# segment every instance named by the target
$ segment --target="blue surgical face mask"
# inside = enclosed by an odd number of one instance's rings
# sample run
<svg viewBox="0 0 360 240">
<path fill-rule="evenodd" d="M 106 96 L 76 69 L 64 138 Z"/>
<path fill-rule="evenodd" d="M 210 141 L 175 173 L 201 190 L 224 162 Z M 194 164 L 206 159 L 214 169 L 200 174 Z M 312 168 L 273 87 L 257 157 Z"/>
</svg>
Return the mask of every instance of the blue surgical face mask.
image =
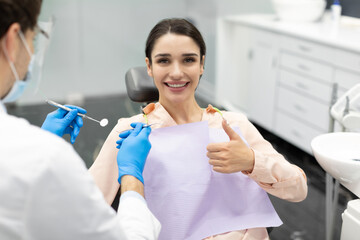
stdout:
<svg viewBox="0 0 360 240">
<path fill-rule="evenodd" d="M 15 82 L 12 87 L 10 91 L 8 93 L 2 100 L 2 102 L 6 103 L 13 102 L 20 98 L 26 88 L 31 77 L 31 74 L 34 63 L 34 57 L 30 50 L 30 49 L 25 40 L 23 33 L 20 30 L 19 35 L 20 37 L 27 50 L 28 53 L 31 58 L 28 68 L 28 70 L 23 80 L 20 80 L 17 71 L 16 71 L 14 63 L 9 60 L 8 54 L 6 49 L 3 45 L 3 49 L 6 56 L 9 62 L 10 67 L 15 77 Z"/>
<path fill-rule="evenodd" d="M 20 80 L 16 80 L 12 87 L 10 91 L 2 100 L 2 102 L 6 103 L 13 102 L 20 98 L 20 97 L 23 93 L 26 88 L 27 84 L 27 82 Z"/>
<path fill-rule="evenodd" d="M 2 102 L 6 103 L 13 102 L 17 100 L 21 97 L 25 90 L 31 78 L 32 67 L 33 65 L 34 59 L 33 55 L 29 64 L 28 70 L 23 80 L 19 80 L 18 73 L 14 74 L 16 77 L 17 78 L 11 89 L 8 93 L 2 100 Z M 16 72 L 15 68 L 11 68 L 15 71 Z"/>
</svg>

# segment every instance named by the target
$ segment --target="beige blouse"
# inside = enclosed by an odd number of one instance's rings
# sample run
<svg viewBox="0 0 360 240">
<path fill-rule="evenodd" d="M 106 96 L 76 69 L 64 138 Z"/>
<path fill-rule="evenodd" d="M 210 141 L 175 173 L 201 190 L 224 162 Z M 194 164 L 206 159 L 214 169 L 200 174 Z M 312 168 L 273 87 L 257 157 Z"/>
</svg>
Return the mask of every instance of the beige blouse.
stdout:
<svg viewBox="0 0 360 240">
<path fill-rule="evenodd" d="M 269 142 L 265 140 L 254 126 L 250 122 L 245 115 L 238 113 L 222 111 L 223 116 L 232 127 L 238 127 L 255 154 L 255 162 L 253 171 L 250 173 L 243 172 L 259 184 L 266 192 L 282 199 L 294 202 L 298 202 L 304 200 L 307 194 L 307 183 L 305 173 L 297 166 L 289 163 L 284 157 L 275 150 Z M 103 194 L 108 203 L 112 203 L 119 188 L 118 177 L 118 171 L 116 158 L 117 154 L 116 142 L 119 138 L 119 133 L 130 128 L 131 122 L 146 122 L 143 113 L 132 117 L 119 119 L 117 124 L 111 132 L 105 142 L 96 160 L 89 170 Z M 177 125 L 167 111 L 160 103 L 156 103 L 147 115 L 148 120 L 148 124 L 157 123 L 151 127 L 153 129 Z M 207 238 L 208 239 L 248 239 L 268 239 L 268 235 L 265 228 L 253 228 L 255 229 L 242 230 L 218 235 Z M 220 114 L 211 110 L 203 112 L 202 121 L 208 121 L 209 128 L 222 128 L 222 118 Z"/>
</svg>

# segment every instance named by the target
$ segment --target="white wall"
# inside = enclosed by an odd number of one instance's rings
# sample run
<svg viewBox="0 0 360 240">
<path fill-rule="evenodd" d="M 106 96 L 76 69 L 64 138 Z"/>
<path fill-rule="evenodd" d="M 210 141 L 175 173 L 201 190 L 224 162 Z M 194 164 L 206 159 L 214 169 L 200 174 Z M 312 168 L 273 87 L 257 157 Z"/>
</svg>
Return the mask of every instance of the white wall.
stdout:
<svg viewBox="0 0 360 240">
<path fill-rule="evenodd" d="M 144 65 L 144 52 L 146 37 L 152 27 L 160 20 L 167 17 L 191 17 L 204 36 L 208 49 L 206 64 L 206 69 L 200 88 L 204 91 L 210 91 L 215 78 L 215 45 L 216 17 L 231 14 L 236 14 L 252 12 L 272 12 L 269 0 L 135 0 L 44 0 L 40 19 L 47 19 L 51 15 L 55 15 L 56 21 L 50 45 L 46 57 L 42 82 L 40 86 L 41 92 L 48 98 L 64 102 L 69 95 L 79 93 L 85 96 L 101 96 L 111 94 L 124 94 L 126 90 L 124 80 L 125 73 L 132 66 Z M 21 104 L 37 103 L 42 102 L 44 97 L 39 94 L 35 96 L 27 94 L 20 100 Z"/>
</svg>

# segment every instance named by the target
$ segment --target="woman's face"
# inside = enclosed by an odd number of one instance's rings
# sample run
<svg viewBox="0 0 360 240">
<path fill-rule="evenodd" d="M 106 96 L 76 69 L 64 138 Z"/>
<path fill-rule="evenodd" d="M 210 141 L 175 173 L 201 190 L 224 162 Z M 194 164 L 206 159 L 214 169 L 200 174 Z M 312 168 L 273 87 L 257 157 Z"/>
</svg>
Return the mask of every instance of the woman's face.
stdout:
<svg viewBox="0 0 360 240">
<path fill-rule="evenodd" d="M 193 39 L 187 36 L 169 33 L 159 38 L 155 43 L 151 54 L 152 62 L 151 66 L 148 58 L 146 58 L 146 62 L 149 76 L 153 77 L 155 85 L 159 91 L 159 101 L 163 104 L 168 102 L 171 103 L 182 103 L 188 100 L 194 99 L 195 90 L 199 82 L 200 77 L 203 73 L 204 56 L 201 62 L 200 49 Z"/>
</svg>

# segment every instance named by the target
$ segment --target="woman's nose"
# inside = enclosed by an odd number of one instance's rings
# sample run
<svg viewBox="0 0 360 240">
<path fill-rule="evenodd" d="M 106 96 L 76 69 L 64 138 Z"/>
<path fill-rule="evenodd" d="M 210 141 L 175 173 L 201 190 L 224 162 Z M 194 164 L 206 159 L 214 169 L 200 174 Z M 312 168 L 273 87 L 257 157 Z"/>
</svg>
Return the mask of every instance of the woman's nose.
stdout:
<svg viewBox="0 0 360 240">
<path fill-rule="evenodd" d="M 170 77 L 174 79 L 178 79 L 182 78 L 183 72 L 180 64 L 178 63 L 173 63 L 170 71 Z"/>
</svg>

